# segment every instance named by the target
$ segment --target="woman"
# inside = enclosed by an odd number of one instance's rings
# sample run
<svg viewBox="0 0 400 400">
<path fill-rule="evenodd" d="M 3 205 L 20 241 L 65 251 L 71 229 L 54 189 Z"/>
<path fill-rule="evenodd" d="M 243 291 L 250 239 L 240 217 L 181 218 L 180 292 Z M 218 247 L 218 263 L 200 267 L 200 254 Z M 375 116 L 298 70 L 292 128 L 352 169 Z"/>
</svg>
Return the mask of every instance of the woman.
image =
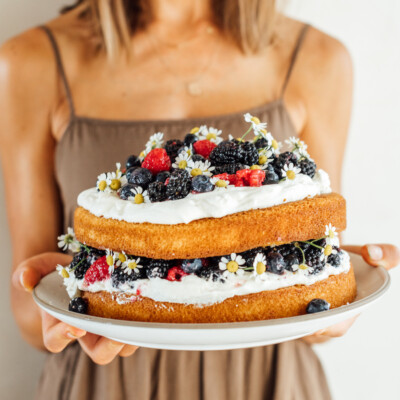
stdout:
<svg viewBox="0 0 400 400">
<path fill-rule="evenodd" d="M 83 0 L 43 28 L 33 29 L 7 42 L 0 51 L 0 127 L 1 147 L 14 256 L 12 300 L 14 313 L 24 338 L 35 347 L 57 353 L 49 355 L 37 395 L 38 399 L 119 399 L 128 398 L 149 399 L 330 399 L 321 365 L 308 344 L 344 334 L 352 320 L 302 340 L 262 348 L 215 352 L 176 352 L 153 350 L 124 345 L 64 324 L 38 309 L 29 293 L 41 277 L 54 270 L 56 263 L 67 264 L 70 258 L 57 252 L 55 237 L 71 224 L 77 193 L 92 185 L 99 173 L 112 167 L 115 162 L 140 151 L 149 135 L 162 130 L 168 139 L 182 136 L 194 126 L 205 122 L 237 137 L 242 131 L 242 115 L 246 110 L 269 122 L 271 132 L 280 140 L 297 134 L 306 141 L 317 165 L 330 173 L 333 189 L 339 191 L 341 167 L 350 115 L 352 84 L 351 61 L 345 48 L 332 38 L 299 22 L 274 13 L 274 0 L 203 1 L 165 0 L 129 1 Z M 371 265 L 384 264 L 389 268 L 398 262 L 398 251 L 390 245 L 370 246 L 358 250 Z"/>
</svg>

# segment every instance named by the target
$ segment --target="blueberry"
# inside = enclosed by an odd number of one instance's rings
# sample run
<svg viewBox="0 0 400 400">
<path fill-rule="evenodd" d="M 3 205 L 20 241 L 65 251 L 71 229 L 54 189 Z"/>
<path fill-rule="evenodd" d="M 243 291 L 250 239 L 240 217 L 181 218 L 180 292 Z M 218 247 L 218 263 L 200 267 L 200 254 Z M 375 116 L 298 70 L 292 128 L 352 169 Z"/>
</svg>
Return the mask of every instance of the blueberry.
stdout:
<svg viewBox="0 0 400 400">
<path fill-rule="evenodd" d="M 328 263 L 334 267 L 336 267 L 340 266 L 342 259 L 342 257 L 340 253 L 338 252 L 339 253 L 329 255 L 327 259 L 327 263 Z"/>
<path fill-rule="evenodd" d="M 191 158 L 193 162 L 200 161 L 204 162 L 205 160 L 205 159 L 202 155 L 198 154 L 193 154 Z"/>
<path fill-rule="evenodd" d="M 184 140 L 184 144 L 185 146 L 189 146 L 194 143 L 198 141 L 198 137 L 196 135 L 189 133 L 185 136 Z"/>
<path fill-rule="evenodd" d="M 141 166 L 141 162 L 139 158 L 138 157 L 134 155 L 130 155 L 127 160 L 126 163 L 126 169 L 128 169 L 132 167 L 139 167 Z"/>
<path fill-rule="evenodd" d="M 280 179 L 278 175 L 275 172 L 271 164 L 268 164 L 267 168 L 265 171 L 265 178 L 263 182 L 263 185 L 266 185 L 278 183 Z"/>
<path fill-rule="evenodd" d="M 285 262 L 283 256 L 277 252 L 273 251 L 272 251 L 268 253 L 267 258 L 267 271 L 276 274 L 282 274 L 285 268 Z"/>
<path fill-rule="evenodd" d="M 162 171 L 156 175 L 155 181 L 165 183 L 165 182 L 170 175 L 170 172 L 166 171 Z"/>
<path fill-rule="evenodd" d="M 70 301 L 68 309 L 69 309 L 69 311 L 75 312 L 83 314 L 87 314 L 88 306 L 87 301 L 81 297 L 76 297 Z"/>
<path fill-rule="evenodd" d="M 133 172 L 134 171 L 139 168 L 141 167 L 133 166 L 135 167 L 129 167 L 131 168 L 127 169 L 126 174 L 126 178 L 128 181 L 129 182 L 131 175 Z"/>
<path fill-rule="evenodd" d="M 119 193 L 120 198 L 123 200 L 128 200 L 129 197 L 134 196 L 131 190 L 136 188 L 140 186 L 139 185 L 131 184 L 128 183 L 122 187 Z"/>
<path fill-rule="evenodd" d="M 152 174 L 148 169 L 144 168 L 137 168 L 129 174 L 129 178 L 127 175 L 127 179 L 129 183 L 136 184 L 144 188 L 147 188 L 148 184 L 152 181 Z"/>
<path fill-rule="evenodd" d="M 202 267 L 202 260 L 200 259 L 187 259 L 183 260 L 181 267 L 184 272 L 187 273 L 195 273 L 199 271 Z"/>
<path fill-rule="evenodd" d="M 286 265 L 286 269 L 292 271 L 292 266 L 294 265 L 298 265 L 300 264 L 300 260 L 297 254 L 290 254 L 284 257 L 284 261 Z"/>
<path fill-rule="evenodd" d="M 212 190 L 214 189 L 214 185 L 212 184 L 210 179 L 208 176 L 202 175 L 198 175 L 192 179 L 192 190 L 193 190 L 200 193 L 213 191 Z"/>
<path fill-rule="evenodd" d="M 330 304 L 325 300 L 316 298 L 310 301 L 307 306 L 306 311 L 309 314 L 324 311 L 329 310 L 330 306 Z"/>
</svg>

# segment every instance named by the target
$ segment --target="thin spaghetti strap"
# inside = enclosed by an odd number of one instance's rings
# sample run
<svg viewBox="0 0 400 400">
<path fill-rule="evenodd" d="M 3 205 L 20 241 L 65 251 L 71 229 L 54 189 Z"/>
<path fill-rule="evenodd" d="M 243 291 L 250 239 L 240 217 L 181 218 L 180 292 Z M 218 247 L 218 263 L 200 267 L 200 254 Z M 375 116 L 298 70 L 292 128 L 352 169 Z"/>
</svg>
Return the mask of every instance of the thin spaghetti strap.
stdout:
<svg viewBox="0 0 400 400">
<path fill-rule="evenodd" d="M 59 47 L 56 40 L 54 35 L 50 29 L 46 26 L 39 27 L 46 33 L 49 39 L 54 52 L 58 70 L 65 90 L 65 95 L 66 95 L 70 110 L 70 118 L 74 117 L 75 113 L 73 101 L 71 92 L 66 75 L 63 64 Z"/>
<path fill-rule="evenodd" d="M 287 72 L 285 78 L 281 91 L 281 98 L 282 98 L 284 94 L 290 78 L 295 63 L 300 49 L 302 44 L 304 40 L 305 35 L 307 31 L 310 26 L 309 24 L 304 24 L 298 36 L 298 38 L 294 49 L 292 53 L 290 64 Z"/>
</svg>

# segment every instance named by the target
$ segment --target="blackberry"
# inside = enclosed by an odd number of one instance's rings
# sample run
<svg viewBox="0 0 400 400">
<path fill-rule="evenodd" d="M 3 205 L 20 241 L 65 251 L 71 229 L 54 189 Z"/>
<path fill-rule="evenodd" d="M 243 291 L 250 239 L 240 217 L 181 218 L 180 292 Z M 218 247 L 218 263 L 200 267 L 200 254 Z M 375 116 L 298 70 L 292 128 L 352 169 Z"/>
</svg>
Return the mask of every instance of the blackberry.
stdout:
<svg viewBox="0 0 400 400">
<path fill-rule="evenodd" d="M 126 163 L 125 165 L 127 170 L 131 168 L 132 167 L 139 167 L 141 166 L 141 162 L 139 158 L 138 157 L 134 155 L 130 155 L 126 161 Z"/>
<path fill-rule="evenodd" d="M 193 162 L 199 161 L 204 162 L 205 160 L 205 159 L 202 155 L 198 154 L 193 154 L 191 158 Z"/>
<path fill-rule="evenodd" d="M 128 200 L 129 197 L 133 196 L 132 189 L 134 189 L 138 187 L 140 185 L 130 184 L 128 183 L 122 187 L 119 193 L 120 198 L 124 200 Z"/>
<path fill-rule="evenodd" d="M 203 265 L 202 260 L 200 259 L 186 259 L 182 261 L 181 267 L 184 272 L 189 274 L 192 273 L 196 273 L 202 269 Z"/>
<path fill-rule="evenodd" d="M 343 254 L 339 248 L 335 246 L 332 248 L 337 251 L 337 252 L 338 253 L 329 255 L 327 259 L 327 263 L 328 263 L 334 267 L 339 267 L 342 262 Z"/>
<path fill-rule="evenodd" d="M 240 253 L 240 255 L 245 261 L 245 265 L 249 267 L 253 267 L 254 260 L 257 254 L 260 253 L 264 253 L 264 249 L 262 247 L 258 247 L 258 248 L 251 249 L 244 252 Z"/>
<path fill-rule="evenodd" d="M 243 142 L 241 145 L 242 155 L 240 160 L 243 164 L 251 166 L 258 163 L 259 156 L 258 151 L 254 144 L 250 142 Z"/>
<path fill-rule="evenodd" d="M 199 277 L 207 280 L 211 280 L 215 282 L 219 281 L 221 282 L 225 282 L 225 280 L 223 277 L 222 273 L 219 269 L 209 268 L 202 268 L 197 274 Z"/>
<path fill-rule="evenodd" d="M 279 246 L 275 249 L 275 250 L 284 257 L 285 269 L 293 272 L 292 266 L 301 264 L 302 260 L 302 256 L 301 251 L 292 244 L 287 244 Z"/>
<path fill-rule="evenodd" d="M 89 253 L 87 259 L 90 265 L 92 264 L 98 259 L 106 255 L 106 251 L 98 249 L 91 247 L 89 247 Z"/>
<path fill-rule="evenodd" d="M 69 310 L 70 311 L 82 314 L 87 314 L 88 306 L 87 300 L 81 297 L 76 297 L 70 301 L 68 308 Z"/>
<path fill-rule="evenodd" d="M 132 271 L 130 275 L 129 274 L 125 273 L 123 268 L 120 267 L 115 269 L 111 275 L 112 285 L 112 286 L 117 288 L 121 285 L 127 282 L 131 282 L 135 281 L 139 279 L 143 279 L 145 276 L 144 272 L 141 271 L 145 268 L 140 268 L 138 273 Z"/>
<path fill-rule="evenodd" d="M 192 179 L 191 186 L 193 191 L 200 193 L 209 192 L 213 190 L 214 186 L 211 182 L 210 178 L 208 176 L 202 175 L 198 175 Z"/>
<path fill-rule="evenodd" d="M 184 144 L 185 146 L 189 146 L 198 141 L 199 140 L 197 136 L 193 134 L 189 133 L 185 136 L 184 140 Z"/>
<path fill-rule="evenodd" d="M 77 279 L 82 279 L 89 268 L 91 264 L 88 259 L 88 254 L 86 250 L 84 250 L 74 255 L 73 259 L 70 265 L 70 269 L 74 271 L 74 274 Z"/>
<path fill-rule="evenodd" d="M 306 313 L 310 314 L 311 313 L 321 312 L 324 311 L 329 310 L 330 306 L 330 305 L 326 300 L 316 298 L 318 299 L 314 299 L 309 302 L 306 309 Z"/>
<path fill-rule="evenodd" d="M 239 141 L 235 140 L 229 141 L 225 140 L 212 150 L 209 158 L 212 164 L 217 166 L 227 164 L 233 164 L 239 162 L 242 158 L 242 149 Z"/>
<path fill-rule="evenodd" d="M 145 168 L 136 168 L 136 169 L 132 171 L 129 175 L 129 177 L 127 173 L 127 179 L 129 183 L 138 185 L 145 189 L 149 184 L 152 181 L 153 177 L 152 173 L 147 169 Z"/>
<path fill-rule="evenodd" d="M 267 262 L 267 271 L 276 274 L 281 274 L 284 272 L 285 268 L 285 264 L 284 257 L 279 253 L 275 251 L 272 251 L 267 254 L 266 260 Z"/>
<path fill-rule="evenodd" d="M 168 183 L 166 187 L 166 194 L 169 200 L 173 200 L 185 198 L 190 192 L 191 188 L 191 180 L 189 174 L 186 170 L 174 170 L 169 178 Z"/>
<path fill-rule="evenodd" d="M 148 191 L 149 197 L 151 202 L 160 202 L 166 200 L 167 196 L 166 191 L 166 187 L 164 183 L 163 182 L 155 181 L 157 182 L 152 182 L 148 187 Z"/>
<path fill-rule="evenodd" d="M 233 163 L 231 164 L 226 164 L 218 166 L 215 167 L 214 172 L 213 170 L 214 175 L 222 174 L 223 173 L 234 174 L 238 171 L 246 168 L 247 167 L 243 164 L 239 163 Z"/>
<path fill-rule="evenodd" d="M 280 177 L 283 177 L 282 173 L 282 169 L 283 169 L 285 165 L 289 165 L 291 163 L 295 166 L 299 165 L 298 164 L 298 159 L 296 155 L 294 153 L 290 152 L 285 152 L 281 154 L 272 163 L 276 174 Z"/>
<path fill-rule="evenodd" d="M 316 169 L 316 165 L 314 161 L 307 159 L 302 159 L 299 163 L 299 165 L 298 165 L 301 170 L 301 174 L 302 173 L 311 177 L 312 179 L 315 175 Z"/>
<path fill-rule="evenodd" d="M 313 270 L 310 274 L 316 274 L 320 272 L 324 267 L 325 264 L 322 250 L 317 248 L 313 246 L 310 246 L 305 253 L 305 260 L 307 265 L 313 268 Z"/>
<path fill-rule="evenodd" d="M 167 277 L 168 269 L 173 266 L 172 265 L 173 261 L 169 260 L 156 259 L 152 259 L 147 267 L 145 271 L 146 275 L 149 279 L 158 277 L 159 278 L 165 278 Z"/>
<path fill-rule="evenodd" d="M 175 139 L 173 140 L 168 140 L 165 145 L 164 147 L 168 155 L 173 162 L 174 162 L 176 157 L 177 157 L 179 151 L 184 145 L 184 143 L 180 140 Z"/>
<path fill-rule="evenodd" d="M 259 137 L 254 143 L 255 147 L 258 149 L 267 148 L 269 147 L 268 142 L 264 137 Z"/>
<path fill-rule="evenodd" d="M 156 175 L 155 181 L 157 182 L 160 182 L 165 183 L 165 182 L 170 175 L 170 172 L 166 171 L 163 171 L 159 173 Z"/>
</svg>

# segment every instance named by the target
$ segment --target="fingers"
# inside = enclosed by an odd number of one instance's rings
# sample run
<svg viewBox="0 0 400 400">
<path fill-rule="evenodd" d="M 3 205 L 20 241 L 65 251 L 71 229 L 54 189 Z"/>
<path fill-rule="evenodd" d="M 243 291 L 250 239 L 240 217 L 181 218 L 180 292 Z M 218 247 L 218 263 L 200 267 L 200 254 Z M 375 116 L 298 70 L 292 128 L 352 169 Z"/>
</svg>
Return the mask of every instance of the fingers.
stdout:
<svg viewBox="0 0 400 400">
<path fill-rule="evenodd" d="M 12 278 L 12 284 L 18 289 L 22 289 L 31 292 L 41 278 L 54 270 L 57 264 L 66 265 L 70 262 L 71 258 L 70 255 L 54 252 L 52 253 L 44 253 L 30 258 L 19 264 L 13 273 Z"/>
<path fill-rule="evenodd" d="M 43 341 L 45 346 L 50 352 L 57 353 L 61 352 L 65 347 L 73 341 L 84 336 L 86 333 L 86 331 L 73 327 L 58 320 L 46 313 L 42 311 L 42 321 Z"/>
<path fill-rule="evenodd" d="M 109 363 L 118 355 L 125 357 L 132 355 L 136 351 L 137 347 L 123 344 L 110 339 L 89 333 L 88 332 L 85 336 L 79 339 L 79 343 L 83 349 L 94 362 L 100 365 L 105 365 Z"/>
</svg>

